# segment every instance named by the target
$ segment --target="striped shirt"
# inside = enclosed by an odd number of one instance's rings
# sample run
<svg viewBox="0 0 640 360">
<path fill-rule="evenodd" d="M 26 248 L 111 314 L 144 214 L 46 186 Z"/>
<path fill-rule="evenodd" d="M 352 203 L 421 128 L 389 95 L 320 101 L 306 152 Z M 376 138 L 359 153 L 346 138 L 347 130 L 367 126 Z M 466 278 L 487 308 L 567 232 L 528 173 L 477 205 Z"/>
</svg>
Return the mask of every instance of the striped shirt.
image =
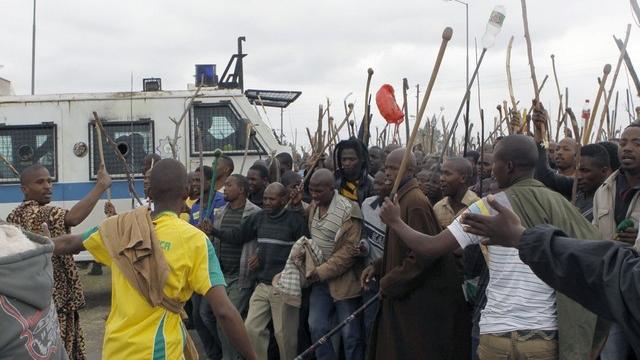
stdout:
<svg viewBox="0 0 640 360">
<path fill-rule="evenodd" d="M 557 330 L 557 315 L 555 291 L 536 276 L 529 267 L 520 260 L 518 249 L 495 246 L 488 246 L 488 264 L 490 276 L 489 283 L 486 291 L 487 303 L 481 315 L 480 324 L 480 333 L 485 334 L 506 332 L 518 330 Z M 482 243 L 482 237 L 464 232 L 458 216 L 448 228 L 462 248 L 474 244 Z M 487 215 L 494 212 L 482 199 L 469 207 L 468 211 Z M 510 203 L 503 192 L 495 195 L 497 200 L 502 204 L 510 207 Z"/>
<path fill-rule="evenodd" d="M 244 243 L 237 244 L 232 242 L 222 241 L 220 243 L 220 252 L 219 256 L 221 268 L 223 272 L 226 276 L 238 274 L 240 269 L 240 260 Z M 237 209 L 233 209 L 229 206 L 224 214 L 224 216 L 221 220 L 220 229 L 223 230 L 231 229 L 239 227 L 241 222 L 244 211 L 244 206 Z"/>
<path fill-rule="evenodd" d="M 335 245 L 336 235 L 341 228 L 343 224 L 351 215 L 351 211 L 352 203 L 346 198 L 340 195 L 336 191 L 327 212 L 321 217 L 319 208 L 318 207 L 313 215 L 311 225 L 310 234 L 312 238 L 316 243 L 322 252 L 324 258 L 327 259 L 331 257 Z"/>
</svg>

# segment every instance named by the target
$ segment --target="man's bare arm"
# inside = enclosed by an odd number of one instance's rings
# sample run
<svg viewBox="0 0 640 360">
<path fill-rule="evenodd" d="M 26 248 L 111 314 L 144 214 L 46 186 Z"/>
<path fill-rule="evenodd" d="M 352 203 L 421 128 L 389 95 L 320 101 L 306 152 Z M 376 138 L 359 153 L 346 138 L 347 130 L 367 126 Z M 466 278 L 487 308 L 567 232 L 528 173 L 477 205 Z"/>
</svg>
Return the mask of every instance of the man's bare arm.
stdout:
<svg viewBox="0 0 640 360">
<path fill-rule="evenodd" d="M 210 289 L 205 295 L 205 297 L 210 305 L 217 320 L 220 324 L 226 336 L 230 339 L 231 343 L 244 359 L 255 360 L 257 357 L 250 343 L 244 324 L 240 315 L 229 299 L 223 286 L 217 286 Z"/>
<path fill-rule="evenodd" d="M 84 250 L 83 240 L 81 235 L 67 234 L 69 235 L 63 235 L 59 237 L 52 238 L 54 245 L 54 255 L 61 255 L 76 254 Z"/>
<path fill-rule="evenodd" d="M 103 165 L 101 165 L 98 174 L 97 181 L 93 189 L 81 200 L 72 207 L 67 213 L 65 217 L 65 225 L 70 227 L 78 225 L 88 217 L 100 198 L 103 192 L 107 190 L 111 185 L 111 179 Z"/>
<path fill-rule="evenodd" d="M 436 235 L 432 236 L 418 232 L 412 228 L 401 219 L 400 214 L 400 209 L 397 200 L 393 202 L 387 197 L 381 209 L 380 215 L 382 219 L 401 239 L 406 245 L 418 254 L 425 256 L 438 257 L 454 251 L 459 248 L 459 244 L 448 228 Z"/>
</svg>

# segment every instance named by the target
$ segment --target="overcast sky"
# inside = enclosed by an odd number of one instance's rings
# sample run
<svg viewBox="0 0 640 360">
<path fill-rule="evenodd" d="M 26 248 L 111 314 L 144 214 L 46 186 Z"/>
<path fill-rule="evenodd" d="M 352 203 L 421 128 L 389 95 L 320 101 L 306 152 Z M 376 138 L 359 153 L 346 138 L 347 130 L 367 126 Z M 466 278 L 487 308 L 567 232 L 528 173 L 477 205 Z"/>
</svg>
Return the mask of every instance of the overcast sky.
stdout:
<svg viewBox="0 0 640 360">
<path fill-rule="evenodd" d="M 316 128 L 317 105 L 331 99 L 334 111 L 343 116 L 342 102 L 347 93 L 354 92 L 349 101 L 356 101 L 356 115 L 361 118 L 367 67 L 375 70 L 372 85 L 373 94 L 384 82 L 394 85 L 399 103 L 403 76 L 410 80 L 410 114 L 415 115 L 415 85 L 426 86 L 445 26 L 455 29 L 426 112 L 431 115 L 444 107 L 447 120 L 452 120 L 464 94 L 465 78 L 465 10 L 462 4 L 440 0 L 412 1 L 291 1 L 175 1 L 153 0 L 121 1 L 39 0 L 38 7 L 36 94 L 130 90 L 130 75 L 134 73 L 134 89 L 140 90 L 142 77 L 161 77 L 166 90 L 185 89 L 187 83 L 193 82 L 194 63 L 218 63 L 219 75 L 236 48 L 236 37 L 246 35 L 245 88 L 303 91 L 302 96 L 284 112 L 285 135 L 290 139 L 294 128 L 298 130 L 298 144 L 307 142 L 304 127 Z M 530 29 L 538 81 L 550 76 L 540 97 L 548 108 L 556 109 L 558 100 L 552 73 L 550 55 L 555 54 L 561 88 L 569 87 L 571 105 L 579 112 L 586 98 L 594 99 L 597 88 L 597 79 L 606 63 L 616 64 L 618 52 L 611 35 L 623 38 L 627 23 L 633 23 L 628 51 L 637 64 L 640 57 L 640 36 L 627 0 L 530 0 L 528 4 Z M 529 104 L 533 93 L 529 72 L 519 0 L 469 0 L 470 66 L 472 71 L 475 64 L 474 37 L 479 44 L 491 11 L 498 3 L 506 7 L 506 21 L 494 47 L 489 49 L 480 71 L 481 103 L 490 122 L 496 114 L 495 106 L 508 98 L 505 70 L 506 47 L 510 36 L 515 36 L 512 63 L 515 96 L 524 104 Z M 27 94 L 30 89 L 32 2 L 25 0 L 0 0 L 0 65 L 0 77 L 12 80 L 16 94 Z M 620 94 L 619 123 L 625 120 L 627 78 L 623 68 L 618 79 Z M 478 120 L 477 92 L 475 86 L 471 103 L 471 119 Z M 373 103 L 373 130 L 384 123 Z M 269 114 L 272 125 L 279 129 L 279 111 L 272 110 Z"/>
</svg>

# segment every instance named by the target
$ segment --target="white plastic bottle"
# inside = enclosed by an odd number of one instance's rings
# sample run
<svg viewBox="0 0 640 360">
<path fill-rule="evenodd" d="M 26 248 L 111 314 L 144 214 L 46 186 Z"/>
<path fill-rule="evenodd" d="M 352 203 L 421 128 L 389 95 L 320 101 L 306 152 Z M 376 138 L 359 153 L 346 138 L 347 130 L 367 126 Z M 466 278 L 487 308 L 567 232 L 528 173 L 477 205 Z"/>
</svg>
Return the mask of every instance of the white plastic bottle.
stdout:
<svg viewBox="0 0 640 360">
<path fill-rule="evenodd" d="M 591 107 L 590 100 L 586 98 L 583 108 L 581 116 L 581 120 L 579 123 L 580 131 L 582 131 L 589 120 L 591 115 Z"/>
<path fill-rule="evenodd" d="M 492 47 L 495 43 L 496 37 L 500 32 L 502 28 L 506 15 L 504 6 L 500 5 L 497 5 L 492 12 L 490 16 L 489 21 L 486 27 L 486 31 L 481 40 L 483 48 L 488 48 Z"/>
</svg>

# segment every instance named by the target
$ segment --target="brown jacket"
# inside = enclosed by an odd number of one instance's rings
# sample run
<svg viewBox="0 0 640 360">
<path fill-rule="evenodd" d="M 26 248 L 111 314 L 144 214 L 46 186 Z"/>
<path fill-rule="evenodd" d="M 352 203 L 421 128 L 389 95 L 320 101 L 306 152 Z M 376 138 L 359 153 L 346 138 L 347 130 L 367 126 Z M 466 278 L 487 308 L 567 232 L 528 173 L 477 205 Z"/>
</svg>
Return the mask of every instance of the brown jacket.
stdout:
<svg viewBox="0 0 640 360">
<path fill-rule="evenodd" d="M 470 359 L 470 322 L 461 287 L 462 277 L 457 269 L 453 255 L 448 254 L 438 258 L 428 258 L 416 254 L 407 247 L 393 230 L 388 229 L 384 253 L 383 257 L 374 263 L 380 283 L 382 298 L 374 329 L 368 358 L 389 360 L 398 359 L 406 360 L 417 359 Z M 403 184 L 398 192 L 402 220 L 419 232 L 433 235 L 438 234 L 441 230 L 431 206 L 419 188 L 416 179 L 410 179 Z"/>
<path fill-rule="evenodd" d="M 362 258 L 352 256 L 353 251 L 358 245 L 361 238 L 362 226 L 362 215 L 360 209 L 356 202 L 352 202 L 351 217 L 343 223 L 341 228 L 336 234 L 336 241 L 331 257 L 315 269 L 321 281 L 327 281 L 332 298 L 336 301 L 354 298 L 361 295 L 360 280 L 360 276 L 364 266 Z M 312 220 L 317 209 L 316 203 L 312 202 L 309 207 L 308 218 L 310 229 L 312 226 Z"/>
</svg>

